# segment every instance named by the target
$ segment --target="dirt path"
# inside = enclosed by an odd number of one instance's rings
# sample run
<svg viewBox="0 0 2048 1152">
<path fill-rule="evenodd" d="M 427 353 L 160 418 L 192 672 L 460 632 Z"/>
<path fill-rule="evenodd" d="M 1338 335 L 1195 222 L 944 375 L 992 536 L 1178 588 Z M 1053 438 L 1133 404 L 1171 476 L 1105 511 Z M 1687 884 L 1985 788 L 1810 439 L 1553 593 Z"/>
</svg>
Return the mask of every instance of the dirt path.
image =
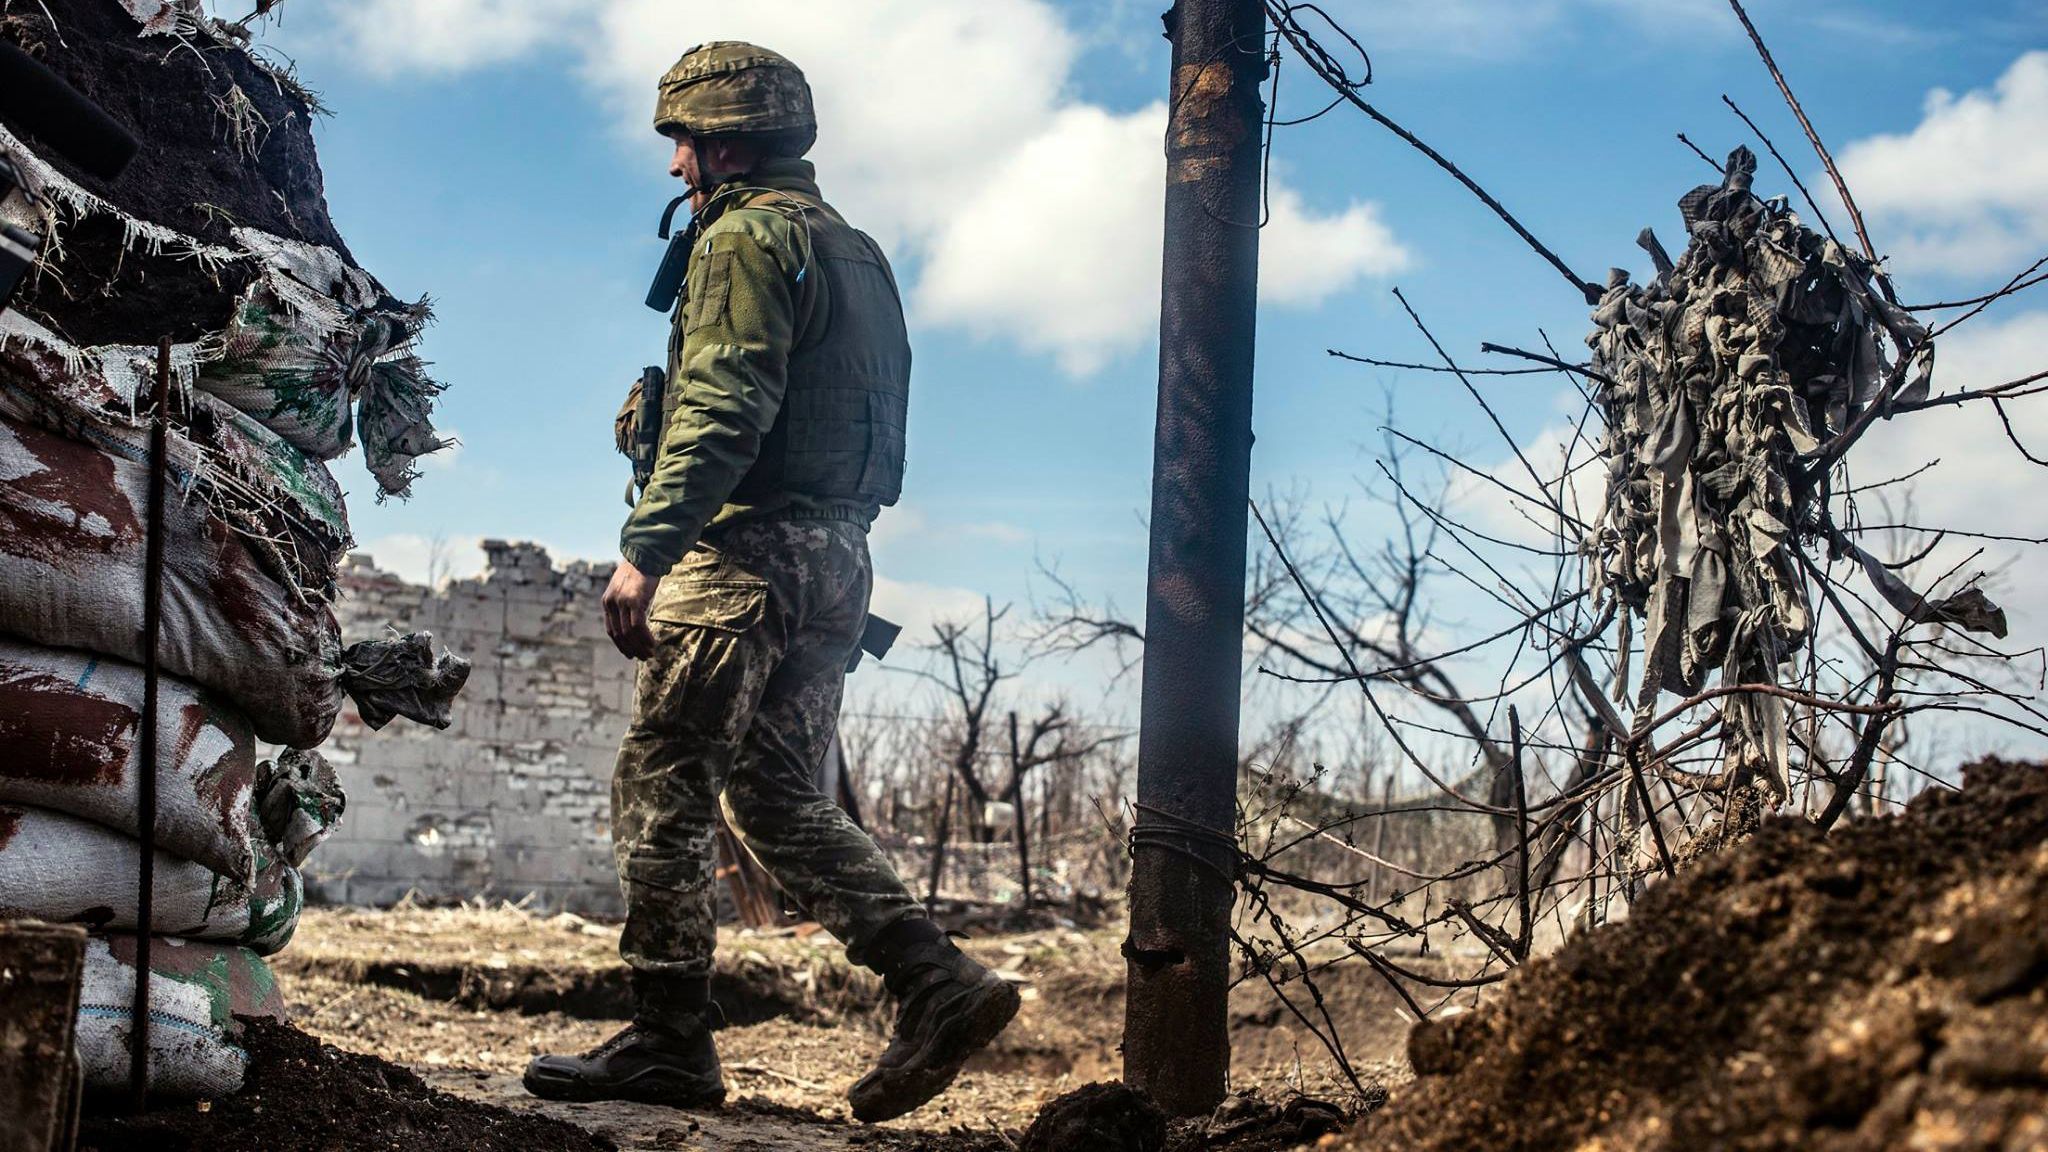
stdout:
<svg viewBox="0 0 2048 1152">
<path fill-rule="evenodd" d="M 614 1032 L 628 1011 L 614 928 L 567 916 L 543 917 L 501 905 L 491 908 L 362 910 L 310 909 L 291 948 L 279 957 L 280 980 L 300 1027 L 334 1045 L 403 1063 L 448 1093 L 569 1121 L 632 1148 L 1001 1148 L 1054 1097 L 1082 1085 L 1119 1076 L 1123 968 L 1117 930 L 1057 930 L 968 941 L 969 952 L 1023 985 L 1024 1008 L 1001 1040 L 974 1061 L 946 1096 L 907 1118 L 877 1127 L 851 1125 L 842 1093 L 884 1046 L 888 1025 L 876 979 L 848 965 L 828 936 L 725 934 L 713 989 L 731 1021 L 717 1036 L 734 1104 L 702 1114 L 628 1105 L 559 1105 L 535 1101 L 519 1090 L 517 1074 L 537 1051 L 586 1049 Z M 1334 1069 L 1315 1041 L 1282 1019 L 1264 990 L 1246 987 L 1234 1002 L 1235 1086 L 1273 1094 L 1343 1095 Z M 1328 990 L 1359 1058 L 1380 1077 L 1405 1077 L 1399 1054 L 1406 1027 L 1381 989 L 1362 981 Z"/>
<path fill-rule="evenodd" d="M 425 1078 L 436 1087 L 460 1096 L 559 1120 L 615 1142 L 624 1152 L 698 1152 L 836 1152 L 847 1148 L 868 1151 L 942 1149 L 946 1152 L 1005 1152 L 1009 1146 L 1000 1133 L 984 1125 L 978 1129 L 963 1123 L 942 1131 L 930 1122 L 877 1129 L 837 1117 L 827 1117 L 760 1096 L 742 1095 L 719 1110 L 690 1112 L 633 1103 L 563 1104 L 536 1101 L 525 1093 L 514 1075 L 494 1075 L 480 1081 L 468 1074 L 450 1073 Z"/>
</svg>

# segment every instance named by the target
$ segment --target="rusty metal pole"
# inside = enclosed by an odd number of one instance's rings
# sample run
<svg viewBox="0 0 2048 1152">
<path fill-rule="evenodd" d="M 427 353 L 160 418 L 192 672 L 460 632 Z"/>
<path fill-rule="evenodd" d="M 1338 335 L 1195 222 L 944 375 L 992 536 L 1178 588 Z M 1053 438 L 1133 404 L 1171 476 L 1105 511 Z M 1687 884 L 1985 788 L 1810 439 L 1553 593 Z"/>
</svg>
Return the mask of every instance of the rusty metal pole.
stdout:
<svg viewBox="0 0 2048 1152">
<path fill-rule="evenodd" d="M 1265 16 L 1260 0 L 1179 0 L 1164 19 L 1173 45 L 1169 106 L 1161 337 L 1136 820 L 1132 835 L 1124 1078 L 1176 1116 L 1207 1113 L 1224 1098 L 1229 1060 L 1226 1001 L 1229 981 L 1228 929 L 1234 896 L 1235 826 L 1261 173 L 1261 83 L 1266 69 Z"/>
</svg>

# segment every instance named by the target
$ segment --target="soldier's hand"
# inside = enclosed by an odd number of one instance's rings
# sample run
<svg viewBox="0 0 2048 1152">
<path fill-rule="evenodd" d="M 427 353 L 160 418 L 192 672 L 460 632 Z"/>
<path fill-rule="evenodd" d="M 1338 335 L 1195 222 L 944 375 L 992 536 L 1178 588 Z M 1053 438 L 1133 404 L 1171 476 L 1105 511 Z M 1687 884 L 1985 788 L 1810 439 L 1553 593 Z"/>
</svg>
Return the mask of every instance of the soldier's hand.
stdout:
<svg viewBox="0 0 2048 1152">
<path fill-rule="evenodd" d="M 654 653 L 655 641 L 648 623 L 649 609 L 659 581 L 645 575 L 630 562 L 621 559 L 602 598 L 606 630 L 616 647 L 623 655 L 636 660 L 648 659 Z"/>
</svg>

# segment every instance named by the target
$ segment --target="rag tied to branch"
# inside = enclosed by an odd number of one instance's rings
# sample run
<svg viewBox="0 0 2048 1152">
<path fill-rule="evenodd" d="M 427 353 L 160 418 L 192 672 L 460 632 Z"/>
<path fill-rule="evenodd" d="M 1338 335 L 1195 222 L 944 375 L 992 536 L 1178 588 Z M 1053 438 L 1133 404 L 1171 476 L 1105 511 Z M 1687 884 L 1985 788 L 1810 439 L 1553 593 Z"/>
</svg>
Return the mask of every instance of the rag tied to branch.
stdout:
<svg viewBox="0 0 2048 1152">
<path fill-rule="evenodd" d="M 1809 637 L 1814 622 L 1799 555 L 1814 540 L 1860 563 L 1881 594 L 1911 622 L 1938 622 L 2003 636 L 2004 614 L 1975 588 L 1937 602 L 1914 590 L 1835 527 L 1828 514 L 1829 448 L 1870 405 L 1910 402 L 1928 394 L 1934 352 L 1927 330 L 1889 298 L 1881 275 L 1869 262 L 1802 224 L 1782 199 L 1762 200 L 1751 191 L 1757 157 L 1742 147 L 1729 156 L 1721 183 L 1694 188 L 1679 201 L 1689 243 L 1675 263 L 1646 228 L 1639 239 L 1658 269 L 1646 285 L 1615 269 L 1594 314 L 1593 353 L 1598 402 L 1607 424 L 1608 491 L 1583 545 L 1593 564 L 1594 592 L 1618 601 L 1641 626 L 1644 665 L 1636 697 L 1638 738 L 1661 692 L 1697 694 L 1716 670 L 1723 685 L 1775 683 Z M 1759 784 L 1780 801 L 1787 795 L 1788 722 L 1783 698 L 1744 692 L 1723 708 L 1725 777 L 1732 785 Z M 1625 699 L 1630 646 L 1625 630 L 1615 693 Z"/>
</svg>

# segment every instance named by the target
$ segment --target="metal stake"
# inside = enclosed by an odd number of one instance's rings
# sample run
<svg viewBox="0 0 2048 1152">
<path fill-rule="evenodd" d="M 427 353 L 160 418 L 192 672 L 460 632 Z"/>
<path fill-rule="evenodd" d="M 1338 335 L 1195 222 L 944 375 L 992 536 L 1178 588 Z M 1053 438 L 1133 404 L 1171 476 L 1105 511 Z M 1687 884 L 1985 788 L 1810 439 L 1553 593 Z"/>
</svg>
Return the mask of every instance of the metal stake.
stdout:
<svg viewBox="0 0 2048 1152">
<path fill-rule="evenodd" d="M 1260 0 L 1179 0 L 1165 18 L 1172 47 L 1161 336 L 1136 822 L 1133 830 L 1124 1079 L 1176 1115 L 1206 1114 L 1224 1099 L 1228 1067 L 1229 922 L 1235 891 L 1235 829 L 1260 196 L 1261 106 L 1258 89 L 1266 68 L 1266 20 Z"/>
<path fill-rule="evenodd" d="M 130 1096 L 134 1113 L 146 1110 L 151 1021 L 148 996 L 152 950 L 154 863 L 157 812 L 159 680 L 158 651 L 161 626 L 162 574 L 164 559 L 164 511 L 168 462 L 167 442 L 172 340 L 167 336 L 160 340 L 151 409 L 150 448 L 146 519 L 143 638 L 144 695 L 141 720 L 138 814 L 139 860 L 135 962 L 136 980 L 131 1016 Z"/>
</svg>

